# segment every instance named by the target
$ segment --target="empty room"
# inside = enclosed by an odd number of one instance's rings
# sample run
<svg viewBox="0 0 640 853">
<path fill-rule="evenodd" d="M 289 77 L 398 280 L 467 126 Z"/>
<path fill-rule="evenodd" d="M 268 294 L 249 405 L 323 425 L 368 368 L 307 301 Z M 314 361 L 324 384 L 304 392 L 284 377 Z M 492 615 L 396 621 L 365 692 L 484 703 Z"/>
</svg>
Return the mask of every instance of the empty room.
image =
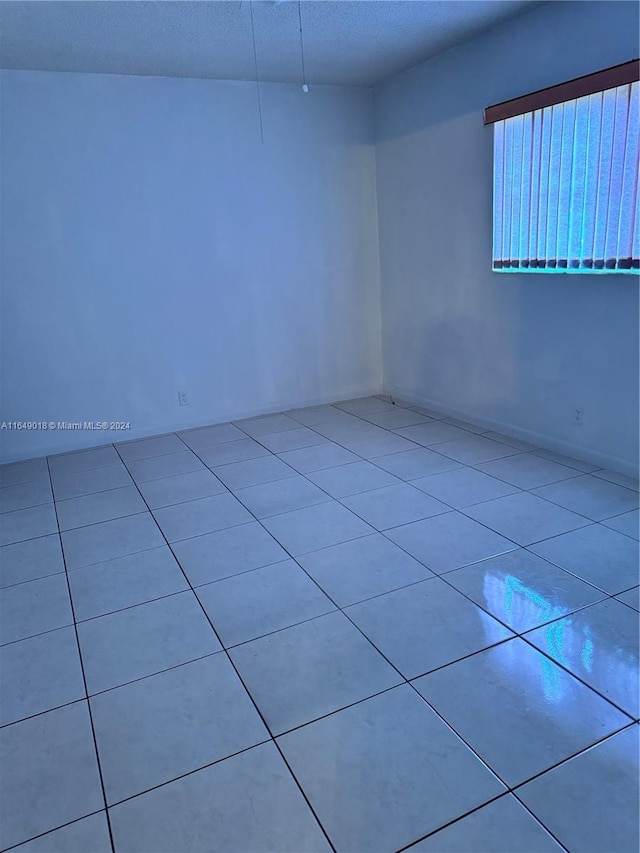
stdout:
<svg viewBox="0 0 640 853">
<path fill-rule="evenodd" d="M 639 274 L 640 6 L 633 0 L 170 0 L 0 0 L 0 852 L 61 853 L 635 853 L 639 848 Z"/>
</svg>

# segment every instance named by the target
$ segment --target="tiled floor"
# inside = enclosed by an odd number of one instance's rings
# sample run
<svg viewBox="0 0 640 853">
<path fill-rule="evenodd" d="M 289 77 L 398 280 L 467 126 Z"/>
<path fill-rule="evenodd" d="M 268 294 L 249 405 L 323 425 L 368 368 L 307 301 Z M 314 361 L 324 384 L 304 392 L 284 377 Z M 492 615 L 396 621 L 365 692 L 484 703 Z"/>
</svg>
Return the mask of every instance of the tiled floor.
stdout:
<svg viewBox="0 0 640 853">
<path fill-rule="evenodd" d="M 635 853 L 638 848 L 638 485 L 633 480 L 457 420 L 371 397 L 0 467 L 0 651 L 1 701 L 0 848 L 43 853 L 202 853 L 442 851 L 524 853 Z"/>
</svg>

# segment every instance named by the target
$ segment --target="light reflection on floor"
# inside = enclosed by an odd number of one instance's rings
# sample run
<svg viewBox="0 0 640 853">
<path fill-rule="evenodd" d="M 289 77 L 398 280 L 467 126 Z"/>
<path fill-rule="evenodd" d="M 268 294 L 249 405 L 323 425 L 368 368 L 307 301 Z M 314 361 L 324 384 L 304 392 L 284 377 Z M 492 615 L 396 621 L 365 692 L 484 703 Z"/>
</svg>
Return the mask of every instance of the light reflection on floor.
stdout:
<svg viewBox="0 0 640 853">
<path fill-rule="evenodd" d="M 512 575 L 486 573 L 483 588 L 487 608 L 506 624 L 522 623 L 531 624 L 550 622 L 535 632 L 547 652 L 560 664 L 576 675 L 595 684 L 615 684 L 619 703 L 626 709 L 634 707 L 637 701 L 639 687 L 637 651 L 617 644 L 613 629 L 610 634 L 602 630 L 594 631 L 589 621 L 589 607 L 574 615 L 559 619 L 566 610 Z M 566 698 L 566 681 L 560 679 L 558 671 L 547 657 L 542 655 L 536 660 L 535 669 L 531 665 L 535 658 L 515 659 L 514 649 L 509 644 L 501 646 L 501 656 L 510 669 L 516 668 L 519 678 L 538 683 L 547 702 L 560 703 Z"/>
</svg>

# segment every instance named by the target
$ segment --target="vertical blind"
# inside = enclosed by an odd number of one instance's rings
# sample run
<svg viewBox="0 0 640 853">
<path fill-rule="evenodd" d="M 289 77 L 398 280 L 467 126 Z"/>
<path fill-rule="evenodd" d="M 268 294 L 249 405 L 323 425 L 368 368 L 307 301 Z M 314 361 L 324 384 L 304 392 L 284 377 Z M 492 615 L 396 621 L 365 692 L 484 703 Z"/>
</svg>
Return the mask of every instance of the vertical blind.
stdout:
<svg viewBox="0 0 640 853">
<path fill-rule="evenodd" d="M 640 83 L 634 82 L 495 122 L 494 127 L 494 184 L 493 269 L 497 271 L 596 272 L 637 272 L 640 265 L 640 224 L 638 198 L 640 115 Z"/>
</svg>

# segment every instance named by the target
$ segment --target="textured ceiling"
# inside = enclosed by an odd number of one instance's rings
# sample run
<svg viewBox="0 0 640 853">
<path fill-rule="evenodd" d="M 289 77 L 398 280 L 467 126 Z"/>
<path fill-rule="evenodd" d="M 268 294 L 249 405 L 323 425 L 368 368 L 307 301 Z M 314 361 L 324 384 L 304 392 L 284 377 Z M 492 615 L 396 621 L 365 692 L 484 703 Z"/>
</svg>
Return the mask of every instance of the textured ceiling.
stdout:
<svg viewBox="0 0 640 853">
<path fill-rule="evenodd" d="M 299 4 L 293 0 L 277 2 L 228 0 L 217 2 L 108 0 L 104 2 L 53 0 L 4 0 L 0 4 L 0 64 L 2 68 L 229 79 L 256 79 L 251 31 L 251 12 L 254 18 L 259 78 L 266 81 L 301 82 Z M 537 4 L 518 0 L 305 0 L 300 4 L 307 81 L 312 85 L 316 83 L 370 86 Z"/>
</svg>

